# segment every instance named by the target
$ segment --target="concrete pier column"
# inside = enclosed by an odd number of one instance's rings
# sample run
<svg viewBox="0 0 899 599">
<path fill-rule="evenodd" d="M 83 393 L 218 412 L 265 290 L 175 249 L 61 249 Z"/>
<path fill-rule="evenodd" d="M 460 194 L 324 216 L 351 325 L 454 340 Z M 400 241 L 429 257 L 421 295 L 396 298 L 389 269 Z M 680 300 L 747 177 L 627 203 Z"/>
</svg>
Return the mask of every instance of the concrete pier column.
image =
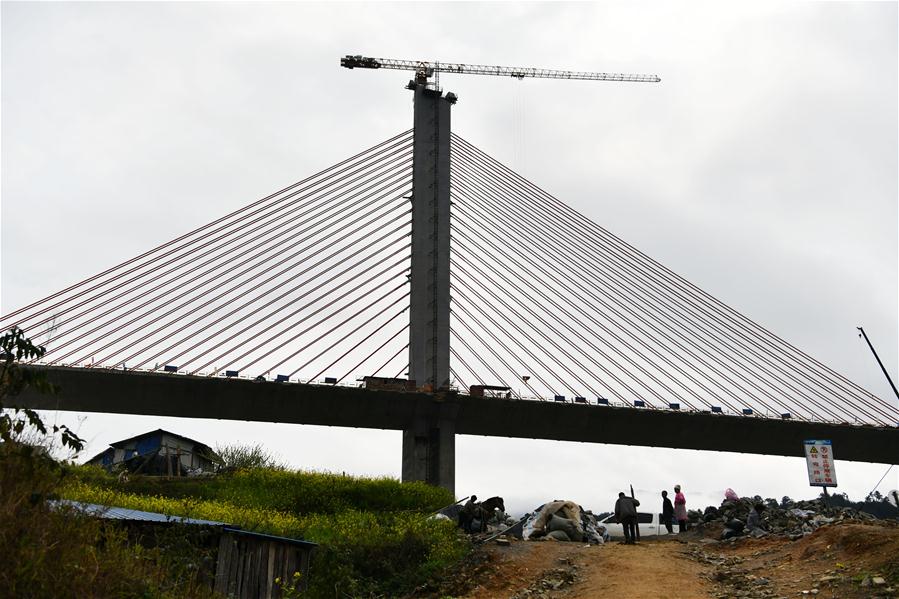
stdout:
<svg viewBox="0 0 899 599">
<path fill-rule="evenodd" d="M 454 493 L 455 469 L 455 424 L 458 404 L 447 405 L 437 401 L 429 405 L 424 402 L 418 408 L 414 424 L 411 429 L 403 431 L 403 446 L 402 481 L 422 481 L 445 488 Z"/>
<path fill-rule="evenodd" d="M 409 378 L 416 381 L 417 387 L 436 392 L 449 386 L 450 242 L 450 107 L 456 98 L 448 99 L 440 92 L 420 84 L 414 84 L 414 122 L 411 273 L 410 278 L 410 307 Z M 429 406 L 424 406 L 410 429 L 403 432 L 402 480 L 419 480 L 454 490 L 454 419 Z"/>
</svg>

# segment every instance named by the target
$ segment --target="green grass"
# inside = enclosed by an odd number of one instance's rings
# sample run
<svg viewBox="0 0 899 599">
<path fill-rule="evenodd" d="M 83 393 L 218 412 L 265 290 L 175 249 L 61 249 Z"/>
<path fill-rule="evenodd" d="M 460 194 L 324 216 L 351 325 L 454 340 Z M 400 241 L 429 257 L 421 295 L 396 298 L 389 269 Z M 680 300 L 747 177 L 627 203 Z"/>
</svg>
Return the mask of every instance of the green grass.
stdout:
<svg viewBox="0 0 899 599">
<path fill-rule="evenodd" d="M 377 478 L 355 477 L 330 473 L 261 469 L 244 470 L 209 478 L 170 478 L 141 476 L 133 477 L 124 484 L 98 467 L 80 466 L 71 470 L 75 478 L 102 488 L 125 490 L 132 493 L 178 498 L 221 500 L 234 504 L 292 512 L 297 514 L 312 513 L 335 513 L 349 509 L 378 512 L 412 511 L 421 512 L 432 512 L 456 500 L 448 490 L 421 483 L 401 483 L 395 479 L 385 477 Z"/>
<path fill-rule="evenodd" d="M 419 483 L 404 483 L 388 478 L 357 478 L 334 474 L 262 469 L 245 470 L 212 478 L 180 479 L 137 477 L 123 483 L 97 468 L 79 467 L 72 470 L 60 494 L 67 499 L 225 522 L 250 530 L 295 538 L 302 538 L 319 543 L 310 578 L 309 597 L 334 597 L 336 589 L 353 596 L 393 596 L 405 593 L 463 557 L 469 549 L 468 541 L 460 537 L 452 523 L 427 518 L 431 512 L 454 501 L 449 491 Z"/>
</svg>

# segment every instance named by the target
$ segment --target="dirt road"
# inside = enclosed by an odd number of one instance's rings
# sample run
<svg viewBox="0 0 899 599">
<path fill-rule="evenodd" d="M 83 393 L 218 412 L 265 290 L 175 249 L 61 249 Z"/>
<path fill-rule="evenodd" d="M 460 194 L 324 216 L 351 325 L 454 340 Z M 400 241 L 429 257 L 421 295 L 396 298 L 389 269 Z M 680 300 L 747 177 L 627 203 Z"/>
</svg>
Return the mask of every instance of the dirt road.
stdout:
<svg viewBox="0 0 899 599">
<path fill-rule="evenodd" d="M 489 545 L 473 555 L 470 563 L 459 569 L 434 597 L 534 599 L 540 598 L 693 599 L 744 597 L 749 599 L 819 597 L 848 599 L 899 598 L 899 525 L 851 524 L 828 526 L 797 540 L 781 537 L 745 538 L 735 542 L 718 542 L 699 535 L 644 541 L 634 547 L 614 542 L 599 546 L 553 542 L 513 542 L 508 546 Z"/>
<path fill-rule="evenodd" d="M 511 546 L 488 549 L 494 566 L 491 575 L 482 578 L 479 585 L 463 597 L 472 599 L 485 599 L 499 597 L 533 597 L 548 596 L 559 597 L 656 599 L 667 596 L 686 598 L 714 597 L 713 585 L 704 578 L 712 568 L 697 563 L 689 556 L 686 545 L 673 540 L 641 543 L 633 546 L 613 543 L 602 546 L 585 546 L 580 544 L 547 542 L 515 543 Z"/>
</svg>

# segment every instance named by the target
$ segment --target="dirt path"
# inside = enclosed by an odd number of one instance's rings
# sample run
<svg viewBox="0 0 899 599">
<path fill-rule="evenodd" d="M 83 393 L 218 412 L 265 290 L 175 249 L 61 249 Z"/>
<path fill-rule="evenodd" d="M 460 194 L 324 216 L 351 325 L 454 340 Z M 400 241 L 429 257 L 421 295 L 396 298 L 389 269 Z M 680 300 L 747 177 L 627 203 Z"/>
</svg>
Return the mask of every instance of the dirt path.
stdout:
<svg viewBox="0 0 899 599">
<path fill-rule="evenodd" d="M 899 524 L 883 523 L 852 523 L 823 527 L 811 534 L 794 540 L 785 537 L 743 538 L 733 542 L 719 542 L 695 533 L 676 539 L 646 540 L 635 546 L 612 543 L 594 547 L 575 543 L 513 541 L 509 546 L 489 545 L 475 552 L 469 564 L 457 570 L 443 591 L 429 596 L 477 599 L 567 599 L 579 598 L 654 599 L 673 597 L 680 599 L 732 598 L 767 599 L 813 596 L 846 599 L 899 599 Z"/>
<path fill-rule="evenodd" d="M 480 576 L 479 585 L 463 597 L 470 599 L 485 599 L 499 597 L 533 598 L 540 597 L 559 597 L 635 599 L 654 599 L 671 596 L 694 599 L 714 597 L 712 584 L 704 576 L 710 568 L 690 559 L 683 544 L 672 540 L 643 542 L 635 547 L 616 543 L 589 547 L 579 544 L 546 542 L 514 543 L 508 547 L 488 547 L 491 564 L 490 574 Z"/>
<path fill-rule="evenodd" d="M 657 599 L 665 597 L 694 598 L 714 597 L 712 585 L 703 577 L 707 569 L 688 557 L 683 544 L 672 540 L 645 542 L 636 545 L 611 544 L 597 548 L 595 559 L 589 561 L 583 572 L 583 581 L 571 587 L 578 597 L 614 597 L 618 599 Z"/>
</svg>

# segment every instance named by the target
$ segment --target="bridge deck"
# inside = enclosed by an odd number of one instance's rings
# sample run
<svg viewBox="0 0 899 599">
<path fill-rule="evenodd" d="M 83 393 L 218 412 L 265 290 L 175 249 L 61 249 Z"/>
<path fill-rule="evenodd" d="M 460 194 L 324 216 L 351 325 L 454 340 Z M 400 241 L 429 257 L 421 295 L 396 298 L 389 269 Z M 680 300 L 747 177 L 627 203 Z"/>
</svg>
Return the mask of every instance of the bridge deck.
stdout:
<svg viewBox="0 0 899 599">
<path fill-rule="evenodd" d="M 417 415 L 438 409 L 456 411 L 455 432 L 459 434 L 527 438 L 791 456 L 803 456 L 803 439 L 831 439 L 840 460 L 886 463 L 894 462 L 899 454 L 899 428 L 828 424 L 704 413 L 668 411 L 451 395 L 447 396 L 290 383 L 280 383 L 153 373 L 54 367 L 36 367 L 45 371 L 49 380 L 62 388 L 58 395 L 44 395 L 28 392 L 14 399 L 21 406 L 40 409 L 205 418 L 399 430 L 408 429 Z"/>
</svg>

